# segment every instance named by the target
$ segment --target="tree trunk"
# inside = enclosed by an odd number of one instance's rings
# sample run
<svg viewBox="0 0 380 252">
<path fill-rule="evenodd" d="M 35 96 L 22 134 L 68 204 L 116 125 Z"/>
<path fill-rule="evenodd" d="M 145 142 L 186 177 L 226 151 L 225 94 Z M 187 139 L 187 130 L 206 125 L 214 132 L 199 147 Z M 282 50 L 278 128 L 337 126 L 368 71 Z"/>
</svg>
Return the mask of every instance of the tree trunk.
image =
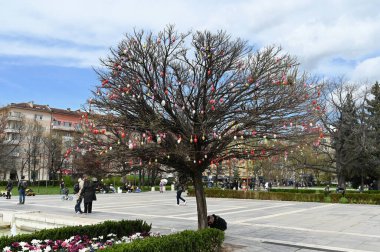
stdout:
<svg viewBox="0 0 380 252">
<path fill-rule="evenodd" d="M 202 180 L 202 173 L 200 172 L 196 172 L 193 176 L 193 183 L 195 191 L 196 201 L 197 205 L 198 223 L 198 229 L 203 229 L 207 228 L 207 210 L 206 197 L 205 197 L 203 185 Z"/>
<path fill-rule="evenodd" d="M 338 179 L 338 186 L 344 188 L 344 189 L 346 188 L 345 181 L 345 177 L 342 173 L 338 173 L 337 175 Z"/>
</svg>

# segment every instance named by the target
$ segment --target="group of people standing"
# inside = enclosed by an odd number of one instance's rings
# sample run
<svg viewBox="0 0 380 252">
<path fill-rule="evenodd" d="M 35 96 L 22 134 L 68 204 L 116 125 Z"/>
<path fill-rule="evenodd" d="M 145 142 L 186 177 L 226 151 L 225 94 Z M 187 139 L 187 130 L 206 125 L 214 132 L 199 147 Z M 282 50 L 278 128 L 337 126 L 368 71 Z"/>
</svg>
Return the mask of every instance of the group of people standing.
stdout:
<svg viewBox="0 0 380 252">
<path fill-rule="evenodd" d="M 77 198 L 76 203 L 74 209 L 77 214 L 81 214 L 83 213 L 85 214 L 92 213 L 92 204 L 95 199 L 96 202 L 96 193 L 97 181 L 95 180 L 89 180 L 88 176 L 84 174 L 83 178 L 78 178 L 78 182 L 76 186 L 74 186 L 74 193 L 76 194 Z M 84 211 L 81 210 L 81 204 L 83 200 L 84 206 Z"/>
</svg>

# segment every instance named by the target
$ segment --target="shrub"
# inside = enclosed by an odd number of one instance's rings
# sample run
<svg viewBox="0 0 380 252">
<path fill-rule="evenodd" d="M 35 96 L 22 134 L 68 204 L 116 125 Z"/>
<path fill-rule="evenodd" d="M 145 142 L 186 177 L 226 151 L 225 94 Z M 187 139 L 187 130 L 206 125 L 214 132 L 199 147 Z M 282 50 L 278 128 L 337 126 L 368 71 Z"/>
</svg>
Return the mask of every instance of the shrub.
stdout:
<svg viewBox="0 0 380 252">
<path fill-rule="evenodd" d="M 69 238 L 78 234 L 85 235 L 91 237 L 106 236 L 111 233 L 115 234 L 119 238 L 125 236 L 129 236 L 135 233 L 140 232 L 149 232 L 151 229 L 151 225 L 148 225 L 145 221 L 139 220 L 123 220 L 119 221 L 106 221 L 100 224 L 97 224 L 85 226 L 71 226 L 59 228 L 51 229 L 47 229 L 35 232 L 31 234 L 23 234 L 10 237 L 9 236 L 1 237 L 0 240 L 0 247 L 3 248 L 9 245 L 13 242 L 20 242 L 18 241 L 31 242 L 33 239 L 44 240 L 48 239 L 53 240 L 63 240 Z"/>
<path fill-rule="evenodd" d="M 206 197 L 228 198 L 247 199 L 273 200 L 288 201 L 316 202 L 346 203 L 374 204 L 380 204 L 380 194 L 376 193 L 366 193 L 346 192 L 343 196 L 343 194 L 334 192 L 326 193 L 322 190 L 319 189 L 320 193 L 315 192 L 307 193 L 306 192 L 296 193 L 294 191 L 278 192 L 273 190 L 269 192 L 263 191 L 247 191 L 225 190 L 220 189 L 216 188 L 206 188 L 205 191 Z M 194 189 L 189 189 L 188 192 L 190 196 L 195 196 Z M 345 199 L 340 199 L 343 197 Z"/>
<path fill-rule="evenodd" d="M 187 230 L 179 233 L 157 237 L 151 237 L 144 239 L 135 241 L 131 243 L 119 244 L 103 250 L 101 251 L 108 252 L 143 252 L 148 251 L 153 252 L 157 251 L 158 252 L 162 251 L 169 252 L 203 252 L 220 251 L 222 244 L 224 240 L 224 232 L 217 229 L 210 228 L 197 231 L 191 231 Z"/>
</svg>

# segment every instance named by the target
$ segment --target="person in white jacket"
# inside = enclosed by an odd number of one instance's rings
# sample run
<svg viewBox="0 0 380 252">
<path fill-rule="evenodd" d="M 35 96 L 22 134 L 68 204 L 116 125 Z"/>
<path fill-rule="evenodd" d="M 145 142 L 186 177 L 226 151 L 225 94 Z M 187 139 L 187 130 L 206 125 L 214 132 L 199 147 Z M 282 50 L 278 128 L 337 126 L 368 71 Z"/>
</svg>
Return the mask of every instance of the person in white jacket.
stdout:
<svg viewBox="0 0 380 252">
<path fill-rule="evenodd" d="M 78 189 L 76 193 L 74 189 L 74 192 L 77 197 L 76 205 L 75 206 L 75 212 L 78 214 L 82 214 L 83 212 L 80 205 L 81 205 L 82 201 L 81 193 L 83 188 L 84 182 L 82 179 L 83 178 L 78 178 L 78 182 L 79 190 Z"/>
</svg>

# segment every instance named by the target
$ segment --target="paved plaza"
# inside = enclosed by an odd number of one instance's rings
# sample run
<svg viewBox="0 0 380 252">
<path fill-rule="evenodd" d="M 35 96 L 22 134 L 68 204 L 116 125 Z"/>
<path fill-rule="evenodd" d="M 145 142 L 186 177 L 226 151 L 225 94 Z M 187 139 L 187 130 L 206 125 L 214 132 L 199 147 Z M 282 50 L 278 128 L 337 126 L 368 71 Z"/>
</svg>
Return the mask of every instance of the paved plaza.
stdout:
<svg viewBox="0 0 380 252">
<path fill-rule="evenodd" d="M 354 205 L 275 201 L 207 198 L 208 212 L 217 214 L 226 219 L 229 227 L 226 231 L 225 248 L 230 251 L 330 251 L 380 251 L 380 206 L 372 205 Z M 62 201 L 58 195 L 27 197 L 25 205 L 17 205 L 18 197 L 13 197 L 10 201 L 0 197 L 0 214 L 3 214 L 3 222 L 15 214 L 23 216 L 29 216 L 31 220 L 38 218 L 54 219 L 71 224 L 89 224 L 107 220 L 134 219 L 142 219 L 152 224 L 152 231 L 166 234 L 187 229 L 197 229 L 196 201 L 194 197 L 185 197 L 188 201 L 188 206 L 176 206 L 175 192 L 168 191 L 162 194 L 158 192 L 133 193 L 129 194 L 98 194 L 93 206 L 93 213 L 86 215 L 75 215 L 74 210 L 74 201 Z"/>
</svg>

